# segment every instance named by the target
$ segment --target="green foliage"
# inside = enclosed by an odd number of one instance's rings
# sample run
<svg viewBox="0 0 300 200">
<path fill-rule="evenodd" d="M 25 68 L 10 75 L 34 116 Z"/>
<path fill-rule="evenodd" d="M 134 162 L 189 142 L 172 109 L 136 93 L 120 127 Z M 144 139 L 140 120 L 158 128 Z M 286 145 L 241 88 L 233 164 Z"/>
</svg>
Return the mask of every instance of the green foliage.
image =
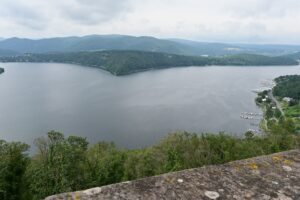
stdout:
<svg viewBox="0 0 300 200">
<path fill-rule="evenodd" d="M 252 139 L 254 137 L 254 133 L 251 131 L 247 131 L 245 134 L 245 138 L 248 139 Z"/>
<path fill-rule="evenodd" d="M 297 99 L 294 99 L 290 100 L 291 101 L 287 104 L 290 106 L 295 106 L 299 104 L 299 100 Z"/>
<path fill-rule="evenodd" d="M 122 181 L 123 176 L 124 172 L 124 168 L 123 164 L 125 160 L 125 156 L 126 154 L 122 151 L 116 148 L 114 144 L 110 143 L 101 142 L 90 147 L 86 153 L 85 177 L 88 187 L 93 187 L 101 185 L 105 185 L 113 183 Z"/>
<path fill-rule="evenodd" d="M 285 115 L 289 117 L 300 117 L 300 104 L 298 104 L 296 105 L 287 107 L 284 111 L 285 111 Z"/>
<path fill-rule="evenodd" d="M 0 140 L 0 199 L 7 200 L 18 200 L 22 198 L 24 193 L 25 183 L 23 179 L 24 174 L 29 161 L 29 159 L 26 153 L 29 147 L 27 144 L 16 142 L 9 143 L 2 140 Z"/>
<path fill-rule="evenodd" d="M 162 162 L 161 164 L 160 159 L 160 155 L 156 154 L 156 153 L 153 148 L 149 147 L 149 148 L 137 150 L 130 150 L 126 151 L 126 159 L 124 165 L 124 173 L 123 180 L 133 180 L 139 178 L 151 176 L 158 174 L 159 174 Z"/>
<path fill-rule="evenodd" d="M 38 153 L 33 157 L 30 165 L 27 170 L 27 178 L 29 181 L 29 190 L 31 191 L 32 199 L 40 199 L 51 194 L 64 192 L 81 189 L 85 186 L 84 177 L 85 154 L 88 144 L 85 138 L 70 136 L 66 140 L 62 134 L 54 131 L 48 132 L 47 138 L 40 138 L 35 141 L 35 143 L 38 148 Z"/>
<path fill-rule="evenodd" d="M 274 112 L 271 106 L 266 106 L 266 110 L 265 114 L 267 118 L 272 118 L 274 116 Z"/>
<path fill-rule="evenodd" d="M 225 65 L 244 66 L 258 66 L 287 65 L 296 65 L 299 63 L 298 62 L 290 58 L 282 56 L 274 57 L 252 54 L 239 54 L 235 55 L 225 56 L 217 60 L 216 60 L 214 64 L 219 65 Z"/>
<path fill-rule="evenodd" d="M 298 49 L 298 52 L 291 54 L 285 55 L 288 57 L 298 60 L 300 60 L 300 52 Z"/>
<path fill-rule="evenodd" d="M 274 95 L 282 98 L 285 97 L 289 97 L 298 100 L 300 100 L 300 75 L 288 75 L 286 76 L 281 76 L 275 79 L 276 83 L 277 83 L 275 87 L 273 89 L 273 93 Z"/>
<path fill-rule="evenodd" d="M 278 118 L 282 117 L 282 114 L 278 108 L 276 108 L 274 114 L 275 118 L 280 119 Z"/>
<path fill-rule="evenodd" d="M 38 150 L 36 154 L 32 157 L 29 165 L 29 159 L 25 153 L 28 147 L 27 145 L 20 143 L 9 143 L 2 141 L 0 143 L 1 160 L 0 183 L 0 199 L 9 200 L 21 199 L 28 200 L 37 200 L 53 194 L 85 189 L 144 177 L 156 175 L 168 172 L 204 166 L 205 165 L 226 163 L 227 162 L 261 155 L 268 154 L 300 147 L 300 135 L 295 132 L 296 128 L 293 120 L 289 119 L 282 119 L 278 122 L 269 120 L 269 132 L 264 136 L 259 137 L 248 131 L 245 138 L 239 138 L 222 133 L 216 134 L 200 134 L 181 132 L 170 134 L 163 139 L 157 144 L 151 147 L 133 150 L 119 149 L 113 143 L 100 142 L 89 147 L 85 138 L 74 136 L 70 136 L 65 138 L 63 134 L 53 131 L 49 132 L 46 137 L 36 139 L 35 144 Z"/>
</svg>

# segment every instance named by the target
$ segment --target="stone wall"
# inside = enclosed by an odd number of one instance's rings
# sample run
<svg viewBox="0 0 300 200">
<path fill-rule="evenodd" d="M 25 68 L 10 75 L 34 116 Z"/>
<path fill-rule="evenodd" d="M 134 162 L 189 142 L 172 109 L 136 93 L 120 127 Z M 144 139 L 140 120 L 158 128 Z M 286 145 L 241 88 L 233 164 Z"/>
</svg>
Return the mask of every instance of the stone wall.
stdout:
<svg viewBox="0 0 300 200">
<path fill-rule="evenodd" d="M 46 200 L 87 200 L 136 199 L 146 200 L 151 199 L 188 199 L 186 200 L 217 199 L 240 200 L 245 199 L 268 200 L 268 199 L 281 200 L 300 200 L 300 149 L 276 154 L 237 161 L 222 165 L 210 166 L 170 173 L 129 182 L 125 182 L 81 191 L 56 195 L 46 198 Z"/>
</svg>

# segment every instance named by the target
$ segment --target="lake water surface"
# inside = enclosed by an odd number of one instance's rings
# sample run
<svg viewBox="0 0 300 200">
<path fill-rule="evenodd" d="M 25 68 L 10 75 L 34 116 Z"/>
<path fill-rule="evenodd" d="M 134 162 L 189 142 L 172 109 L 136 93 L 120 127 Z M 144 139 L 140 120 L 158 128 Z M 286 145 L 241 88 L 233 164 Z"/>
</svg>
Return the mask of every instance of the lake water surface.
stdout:
<svg viewBox="0 0 300 200">
<path fill-rule="evenodd" d="M 178 130 L 184 130 L 194 132 L 214 132 L 225 131 L 229 133 L 238 135 L 253 127 L 248 120 L 240 119 L 241 112 L 260 112 L 254 101 L 256 94 L 250 91 L 261 87 L 262 82 L 268 81 L 280 75 L 293 74 L 300 74 L 300 67 L 195 67 L 175 68 L 144 72 L 126 76 L 117 77 L 99 69 L 66 64 L 14 63 L 2 63 L 0 67 L 5 68 L 5 73 L 0 75 L 0 139 L 24 141 L 31 144 L 34 139 L 44 135 L 51 130 L 61 131 L 67 135 L 74 135 L 85 136 L 92 143 L 102 140 L 115 142 L 118 146 L 133 148 L 151 145 L 169 133 Z"/>
</svg>

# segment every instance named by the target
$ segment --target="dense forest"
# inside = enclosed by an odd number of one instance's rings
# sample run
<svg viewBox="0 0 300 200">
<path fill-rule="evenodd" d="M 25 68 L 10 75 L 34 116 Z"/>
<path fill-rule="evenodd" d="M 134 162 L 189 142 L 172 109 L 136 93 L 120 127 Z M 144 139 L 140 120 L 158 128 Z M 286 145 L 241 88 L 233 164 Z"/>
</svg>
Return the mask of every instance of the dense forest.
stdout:
<svg viewBox="0 0 300 200">
<path fill-rule="evenodd" d="M 300 75 L 288 75 L 286 76 L 281 76 L 275 79 L 276 85 L 273 89 L 273 91 L 274 95 L 282 98 L 287 97 L 294 98 L 292 99 L 300 100 Z"/>
<path fill-rule="evenodd" d="M 300 60 L 300 52 L 296 52 L 296 53 L 285 55 L 288 57 L 298 60 Z"/>
<path fill-rule="evenodd" d="M 21 56 L 1 57 L 0 61 L 5 62 L 45 62 L 68 63 L 78 64 L 86 66 L 97 67 L 108 71 L 115 75 L 123 75 L 130 74 L 135 72 L 153 69 L 158 69 L 183 66 L 198 66 L 217 65 L 221 66 L 225 65 L 244 66 L 260 66 L 283 65 L 298 65 L 297 61 L 291 58 L 285 57 L 271 57 L 260 55 L 247 54 L 231 55 L 220 57 L 187 56 L 163 53 L 138 51 L 91 51 L 87 52 L 65 53 L 39 54 L 28 54 Z"/>
<path fill-rule="evenodd" d="M 221 133 L 217 134 L 198 134 L 182 132 L 170 134 L 155 145 L 142 149 L 135 149 L 131 150 L 116 147 L 113 143 L 101 142 L 91 145 L 88 144 L 86 138 L 75 136 L 64 137 L 61 133 L 53 131 L 49 132 L 46 137 L 37 138 L 34 143 L 37 148 L 37 152 L 31 156 L 28 155 L 29 146 L 25 143 L 0 141 L 0 199 L 7 200 L 39 200 L 45 197 L 53 194 L 74 191 L 124 181 L 185 169 L 199 167 L 212 164 L 219 164 L 231 161 L 298 148 L 300 147 L 300 136 L 295 130 L 293 123 L 289 120 L 282 119 L 277 123 L 271 123 L 269 130 L 264 136 L 256 136 L 251 132 L 247 132 L 244 138 L 239 138 Z"/>
<path fill-rule="evenodd" d="M 219 65 L 227 65 L 246 66 L 264 66 L 291 65 L 296 65 L 300 64 L 295 60 L 284 56 L 271 57 L 269 56 L 250 54 L 240 54 L 238 55 L 234 55 L 226 56 L 219 58 L 214 58 L 217 60 L 212 63 L 212 64 Z"/>
</svg>

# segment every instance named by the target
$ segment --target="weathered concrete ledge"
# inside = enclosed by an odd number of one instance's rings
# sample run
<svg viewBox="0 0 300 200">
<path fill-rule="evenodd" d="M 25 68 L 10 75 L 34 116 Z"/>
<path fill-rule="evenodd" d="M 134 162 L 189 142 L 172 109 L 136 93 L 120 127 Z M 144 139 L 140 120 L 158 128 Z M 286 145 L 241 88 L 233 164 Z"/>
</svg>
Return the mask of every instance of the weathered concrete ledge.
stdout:
<svg viewBox="0 0 300 200">
<path fill-rule="evenodd" d="M 170 173 L 129 182 L 120 183 L 71 193 L 56 195 L 46 198 L 46 200 L 87 200 L 136 199 L 185 199 L 189 200 L 214 199 L 226 199 L 230 200 L 235 199 L 239 200 L 246 199 L 266 200 L 270 199 L 279 200 L 300 200 L 300 150 L 294 150 L 292 151 L 284 152 L 271 155 L 258 157 L 229 163 L 222 165 L 210 166 Z"/>
</svg>

